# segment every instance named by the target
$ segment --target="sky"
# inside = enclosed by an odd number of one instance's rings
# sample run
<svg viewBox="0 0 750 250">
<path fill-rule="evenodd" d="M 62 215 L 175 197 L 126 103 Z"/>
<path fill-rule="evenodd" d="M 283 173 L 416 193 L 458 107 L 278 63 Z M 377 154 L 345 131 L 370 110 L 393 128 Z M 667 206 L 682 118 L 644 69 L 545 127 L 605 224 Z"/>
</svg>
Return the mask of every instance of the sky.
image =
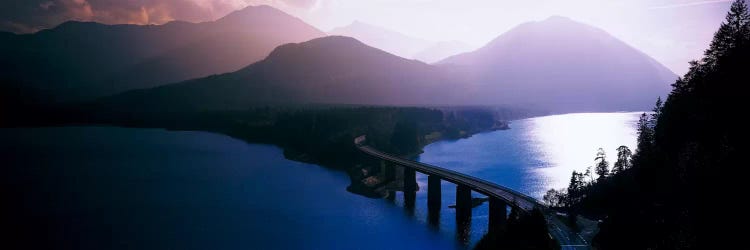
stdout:
<svg viewBox="0 0 750 250">
<path fill-rule="evenodd" d="M 300 18 L 324 31 L 351 23 L 356 20 L 400 32 L 411 36 L 433 41 L 461 41 L 478 48 L 499 35 L 521 23 L 541 20 L 554 15 L 563 16 L 598 27 L 653 57 L 679 75 L 684 74 L 688 68 L 688 61 L 700 58 L 731 4 L 730 0 L 465 0 L 0 0 L 0 30 L 22 33 L 28 33 L 55 26 L 68 20 L 93 21 L 111 24 L 160 24 L 174 20 L 197 22 L 215 20 L 233 11 L 252 5 L 264 4 L 273 6 Z"/>
</svg>

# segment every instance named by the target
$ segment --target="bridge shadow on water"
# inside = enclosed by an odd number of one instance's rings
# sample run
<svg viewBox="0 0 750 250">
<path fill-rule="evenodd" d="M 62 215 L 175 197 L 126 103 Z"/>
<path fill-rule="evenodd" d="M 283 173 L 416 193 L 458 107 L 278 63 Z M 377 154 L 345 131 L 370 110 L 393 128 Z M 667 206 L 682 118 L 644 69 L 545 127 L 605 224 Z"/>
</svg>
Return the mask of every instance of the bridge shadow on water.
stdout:
<svg viewBox="0 0 750 250">
<path fill-rule="evenodd" d="M 471 232 L 471 220 L 472 214 L 471 208 L 466 209 L 456 209 L 456 236 L 458 241 L 465 245 L 469 243 Z"/>
<path fill-rule="evenodd" d="M 456 209 L 456 238 L 458 242 L 464 245 L 468 245 L 470 242 L 472 215 L 471 208 L 467 209 Z M 428 206 L 427 213 L 427 225 L 436 232 L 439 232 L 441 227 L 440 220 L 442 206 L 436 205 Z M 403 192 L 404 201 L 403 206 L 408 216 L 415 217 L 417 191 L 411 192 Z M 391 191 L 391 195 L 389 195 L 387 199 L 391 201 L 395 201 L 395 192 Z"/>
<path fill-rule="evenodd" d="M 414 187 L 415 191 L 404 191 L 401 184 L 393 186 L 398 188 L 387 191 L 384 196 L 385 201 L 402 209 L 407 217 L 411 218 L 417 223 L 422 223 L 432 231 L 445 237 L 455 238 L 456 249 L 487 249 L 488 243 L 490 250 L 497 246 L 494 242 L 498 242 L 509 237 L 518 238 L 517 234 L 508 235 L 504 225 L 500 231 L 491 232 L 493 227 L 490 223 L 489 210 L 496 209 L 502 209 L 506 212 L 495 213 L 510 221 L 512 217 L 519 217 L 521 215 L 510 206 L 493 207 L 489 198 L 469 190 L 459 188 L 455 185 L 450 183 L 441 183 L 441 191 L 431 190 L 427 184 L 427 175 L 417 174 L 418 183 Z M 472 205 L 463 207 L 457 205 L 459 201 L 456 197 L 459 192 L 469 193 L 463 197 Z M 443 194 L 443 199 L 429 199 L 429 191 Z M 398 179 L 394 182 L 403 182 Z"/>
<path fill-rule="evenodd" d="M 405 192 L 407 191 L 403 192 L 404 196 L 404 207 L 406 210 L 408 215 L 410 216 L 414 216 L 415 210 L 416 196 L 416 192 Z"/>
<path fill-rule="evenodd" d="M 355 139 L 355 144 L 360 151 L 379 160 L 373 166 L 353 172 L 357 178 L 353 178 L 353 184 L 359 182 L 377 191 L 368 193 L 378 193 L 398 207 L 397 191 L 403 194 L 403 208 L 408 216 L 426 224 L 437 233 L 447 236 L 454 233 L 457 244 L 461 248 L 475 247 L 479 249 L 494 249 L 499 247 L 541 249 L 555 249 L 558 244 L 548 230 L 547 217 L 549 213 L 545 213 L 545 206 L 533 198 L 500 185 L 447 169 L 402 158 L 384 153 L 363 144 L 364 136 Z M 453 209 L 443 211 L 442 200 L 455 200 L 455 205 L 446 206 Z M 472 215 L 474 208 L 479 207 L 486 202 L 490 204 L 477 209 L 478 214 Z M 453 221 L 446 218 L 455 214 L 455 224 L 451 225 Z M 478 193 L 485 197 L 473 197 L 473 193 Z M 483 223 L 477 227 L 472 230 L 472 224 Z M 427 190 L 419 190 L 420 183 Z M 455 226 L 454 232 L 447 228 Z M 427 205 L 426 209 L 422 206 L 425 202 Z"/>
<path fill-rule="evenodd" d="M 441 215 L 449 217 L 454 215 L 450 210 L 455 211 L 455 238 L 459 248 L 469 248 L 472 243 L 472 232 L 471 228 L 472 220 L 472 209 L 455 209 L 450 206 L 441 206 L 441 204 L 429 204 L 426 208 L 422 205 L 418 203 L 418 197 L 421 198 L 417 191 L 408 192 L 399 190 L 400 191 L 388 191 L 384 200 L 394 205 L 404 207 L 405 215 L 421 222 L 425 222 L 428 227 L 435 233 L 448 234 L 452 228 L 445 228 L 453 226 L 447 221 L 442 221 L 448 218 L 441 218 Z"/>
<path fill-rule="evenodd" d="M 440 206 L 429 206 L 428 209 L 428 223 L 432 229 L 436 230 L 434 231 L 439 231 L 440 225 L 440 210 L 441 210 Z"/>
</svg>

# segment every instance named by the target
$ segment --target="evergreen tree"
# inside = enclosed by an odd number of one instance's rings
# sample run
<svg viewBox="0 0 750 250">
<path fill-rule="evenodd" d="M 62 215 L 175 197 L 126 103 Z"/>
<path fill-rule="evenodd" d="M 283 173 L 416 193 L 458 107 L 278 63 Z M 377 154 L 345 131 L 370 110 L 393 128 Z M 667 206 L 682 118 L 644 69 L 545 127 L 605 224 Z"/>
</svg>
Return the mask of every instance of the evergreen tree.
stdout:
<svg viewBox="0 0 750 250">
<path fill-rule="evenodd" d="M 578 202 L 580 192 L 583 186 L 583 176 L 582 174 L 577 172 L 578 171 L 573 171 L 571 177 L 567 192 L 567 194 L 568 194 L 566 203 L 569 204 L 574 204 Z"/>
<path fill-rule="evenodd" d="M 581 180 L 582 186 L 584 186 L 588 184 L 593 183 L 594 179 L 593 178 L 593 174 L 591 170 L 591 166 L 587 167 L 585 172 L 581 174 L 580 172 L 579 175 L 581 175 Z M 588 182 L 585 180 L 588 179 Z"/>
<path fill-rule="evenodd" d="M 560 199 L 561 196 L 560 191 L 553 189 L 549 189 L 545 194 L 543 197 L 543 201 L 549 206 L 552 207 L 556 207 L 561 206 L 562 201 Z"/>
<path fill-rule="evenodd" d="M 642 113 L 637 124 L 637 129 L 638 135 L 637 142 L 638 154 L 646 153 L 642 151 L 650 151 L 653 141 L 653 135 L 654 131 L 650 125 L 650 121 L 646 113 Z"/>
<path fill-rule="evenodd" d="M 750 36 L 750 16 L 746 3 L 742 0 L 738 0 L 733 2 L 725 19 L 717 32 L 716 32 L 708 50 L 706 50 L 703 61 L 705 65 L 711 68 L 717 67 L 718 61 L 726 55 L 733 49 L 743 45 L 748 40 L 748 36 Z"/>
<path fill-rule="evenodd" d="M 597 179 L 600 180 L 607 177 L 609 174 L 609 164 L 607 160 L 606 159 L 606 155 L 605 151 L 601 148 L 599 148 L 596 156 L 595 161 L 599 161 L 597 162 L 595 170 L 598 177 Z"/>
<path fill-rule="evenodd" d="M 404 121 L 400 121 L 396 123 L 393 132 L 391 140 L 395 152 L 401 154 L 412 152 L 419 150 L 419 136 L 418 127 L 416 122 L 409 120 Z"/>
<path fill-rule="evenodd" d="M 632 152 L 628 147 L 624 145 L 617 148 L 617 160 L 614 164 L 612 171 L 613 175 L 621 172 L 630 167 L 630 159 L 632 156 Z"/>
<path fill-rule="evenodd" d="M 737 206 L 729 206 L 717 214 L 715 204 L 700 200 L 695 197 L 710 197 L 714 200 L 731 200 L 741 196 L 736 185 L 743 182 L 743 175 L 727 174 L 739 172 L 746 159 L 740 159 L 747 130 L 743 115 L 747 94 L 746 88 L 750 61 L 750 15 L 745 1 L 737 0 L 732 3 L 730 10 L 702 59 L 690 62 L 690 71 L 674 83 L 672 91 L 662 106 L 658 100 L 652 116 L 642 115 L 638 123 L 638 147 L 632 157 L 630 171 L 619 171 L 621 164 L 616 163 L 616 170 L 622 177 L 606 183 L 598 183 L 578 196 L 587 197 L 572 205 L 579 208 L 581 212 L 600 215 L 604 218 L 595 241 L 601 249 L 726 249 L 733 248 L 733 240 L 742 240 L 737 230 L 726 224 L 728 216 L 742 214 Z M 597 204 L 607 204 L 601 212 Z"/>
<path fill-rule="evenodd" d="M 662 103 L 661 97 L 658 97 L 653 109 L 652 110 L 651 119 L 650 117 L 649 126 L 650 126 L 652 130 L 654 130 L 656 126 L 656 124 L 661 114 L 663 106 L 663 101 Z"/>
<path fill-rule="evenodd" d="M 750 35 L 750 13 L 748 12 L 748 8 L 744 0 L 737 0 L 731 5 L 729 13 L 726 18 L 726 24 L 731 27 L 732 31 L 732 38 L 735 46 L 740 46 L 744 44 Z"/>
</svg>

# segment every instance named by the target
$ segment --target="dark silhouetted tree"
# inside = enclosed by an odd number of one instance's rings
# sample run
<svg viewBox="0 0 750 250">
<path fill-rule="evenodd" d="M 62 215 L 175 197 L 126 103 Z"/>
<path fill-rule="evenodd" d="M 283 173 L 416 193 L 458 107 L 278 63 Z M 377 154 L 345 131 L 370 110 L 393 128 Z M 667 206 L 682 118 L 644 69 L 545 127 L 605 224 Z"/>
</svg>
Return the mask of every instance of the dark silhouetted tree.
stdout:
<svg viewBox="0 0 750 250">
<path fill-rule="evenodd" d="M 637 124 L 637 133 L 638 131 L 637 143 L 638 153 L 648 153 L 643 151 L 650 151 L 652 147 L 654 135 L 654 131 L 650 124 L 650 120 L 646 113 L 642 113 Z"/>
<path fill-rule="evenodd" d="M 416 122 L 412 121 L 398 121 L 393 130 L 393 134 L 391 139 L 391 143 L 397 153 L 401 154 L 413 152 L 419 149 L 419 137 L 418 128 Z"/>
<path fill-rule="evenodd" d="M 598 176 L 597 180 L 600 180 L 606 178 L 609 174 L 609 163 L 606 159 L 606 155 L 605 151 L 601 148 L 599 148 L 597 154 L 595 158 L 595 161 L 597 161 L 595 171 Z"/>
<path fill-rule="evenodd" d="M 750 36 L 750 17 L 746 3 L 743 1 L 740 0 L 733 2 L 727 15 L 724 22 L 715 34 L 713 39 L 709 47 L 705 52 L 705 55 L 702 61 L 704 65 L 710 68 L 718 67 L 717 66 L 718 61 L 735 48 L 743 45 L 748 40 L 748 36 Z"/>
<path fill-rule="evenodd" d="M 654 129 L 661 113 L 662 112 L 663 104 L 661 97 L 658 97 L 656 102 L 652 111 L 651 117 L 649 121 L 649 125 L 651 129 Z"/>
<path fill-rule="evenodd" d="M 563 190 L 549 189 L 545 194 L 543 197 L 543 200 L 548 206 L 553 207 L 561 207 L 565 206 L 565 200 L 566 194 L 565 190 Z"/>
<path fill-rule="evenodd" d="M 603 182 L 597 182 L 575 194 L 576 199 L 568 199 L 573 210 L 602 220 L 599 232 L 593 241 L 599 249 L 731 249 L 744 244 L 741 230 L 736 230 L 731 219 L 742 214 L 742 205 L 718 206 L 714 203 L 696 197 L 708 197 L 714 201 L 728 201 L 742 196 L 742 189 L 737 186 L 745 181 L 747 175 L 727 174 L 740 172 L 747 162 L 743 154 L 748 131 L 744 116 L 747 104 L 747 86 L 750 61 L 750 15 L 745 1 L 736 0 L 732 4 L 726 17 L 702 59 L 690 62 L 690 69 L 683 77 L 676 80 L 672 90 L 665 102 L 658 100 L 652 115 L 642 114 L 638 122 L 638 146 L 633 154 L 628 168 L 625 159 L 629 152 L 623 148 L 618 150 L 618 158 L 613 177 Z"/>
<path fill-rule="evenodd" d="M 569 204 L 577 203 L 579 196 L 579 195 L 583 188 L 585 183 L 584 184 L 583 178 L 584 180 L 583 174 L 576 172 L 578 171 L 573 171 L 567 191 L 568 197 L 566 203 Z"/>
<path fill-rule="evenodd" d="M 612 173 L 613 175 L 621 172 L 630 167 L 630 159 L 632 156 L 632 152 L 628 147 L 623 145 L 617 148 L 617 160 L 614 164 L 613 166 Z"/>
<path fill-rule="evenodd" d="M 585 186 L 594 182 L 592 170 L 591 172 L 591 166 L 588 166 L 585 171 L 581 176 L 580 180 L 582 184 L 582 186 Z M 587 180 L 588 178 L 588 182 Z"/>
</svg>

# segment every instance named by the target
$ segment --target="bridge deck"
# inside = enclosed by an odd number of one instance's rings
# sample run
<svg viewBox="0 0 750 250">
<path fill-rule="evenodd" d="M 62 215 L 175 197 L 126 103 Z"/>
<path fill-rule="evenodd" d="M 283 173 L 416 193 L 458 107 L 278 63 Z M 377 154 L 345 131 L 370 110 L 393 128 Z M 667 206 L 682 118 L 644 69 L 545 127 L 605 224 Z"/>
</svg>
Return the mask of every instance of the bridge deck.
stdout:
<svg viewBox="0 0 750 250">
<path fill-rule="evenodd" d="M 425 174 L 438 176 L 442 179 L 458 185 L 463 185 L 468 187 L 475 191 L 491 197 L 497 198 L 506 202 L 510 205 L 521 209 L 525 211 L 532 211 L 535 207 L 544 208 L 536 199 L 491 182 L 487 181 L 471 176 L 447 169 L 427 164 L 409 160 L 381 152 L 371 147 L 362 145 L 357 145 L 359 150 L 371 156 L 397 164 L 406 167 L 411 168 L 417 171 Z"/>
</svg>

